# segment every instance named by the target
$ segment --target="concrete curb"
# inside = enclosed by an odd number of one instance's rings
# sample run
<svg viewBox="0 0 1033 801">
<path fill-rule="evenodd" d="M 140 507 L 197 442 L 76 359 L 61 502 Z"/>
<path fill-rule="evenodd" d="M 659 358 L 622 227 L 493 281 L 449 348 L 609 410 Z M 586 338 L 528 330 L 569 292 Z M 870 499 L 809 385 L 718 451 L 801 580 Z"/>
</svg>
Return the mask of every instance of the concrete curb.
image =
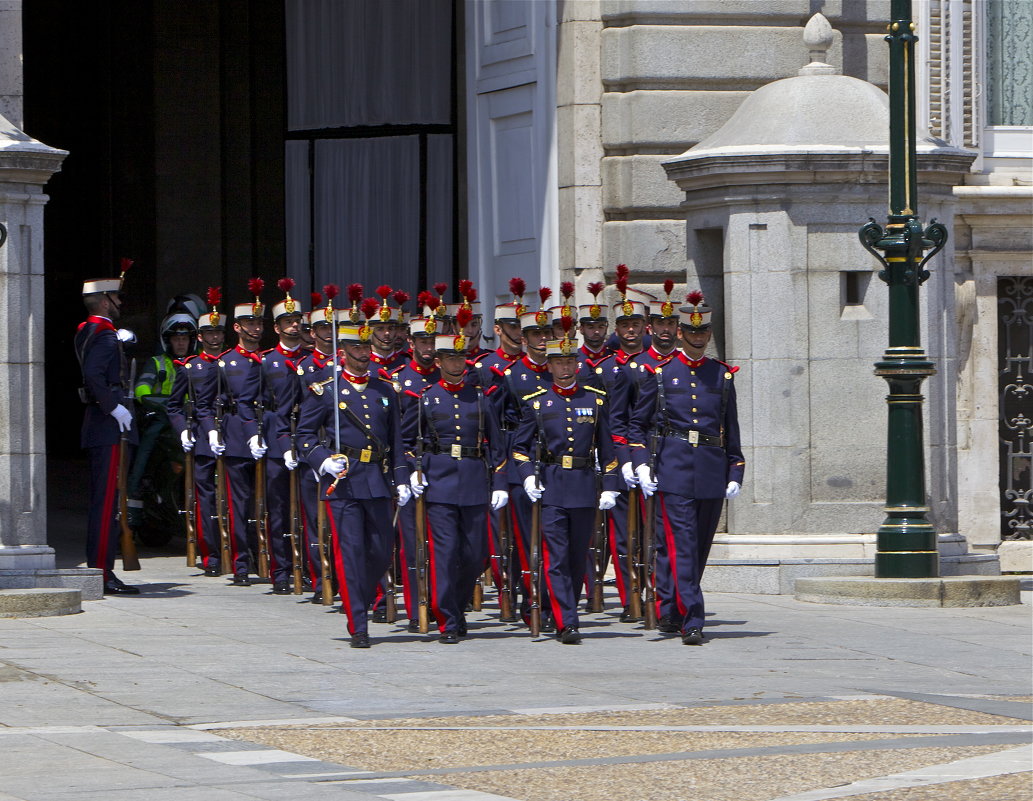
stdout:
<svg viewBox="0 0 1033 801">
<path fill-rule="evenodd" d="M 796 579 L 795 600 L 813 603 L 870 606 L 923 607 L 976 607 L 1017 605 L 1021 603 L 1018 579 L 1013 577 L 989 576 L 956 576 L 935 578 L 812 577 Z"/>
<path fill-rule="evenodd" d="M 0 590 L 0 618 L 44 617 L 73 614 L 81 612 L 82 592 L 78 589 L 36 588 Z"/>
</svg>

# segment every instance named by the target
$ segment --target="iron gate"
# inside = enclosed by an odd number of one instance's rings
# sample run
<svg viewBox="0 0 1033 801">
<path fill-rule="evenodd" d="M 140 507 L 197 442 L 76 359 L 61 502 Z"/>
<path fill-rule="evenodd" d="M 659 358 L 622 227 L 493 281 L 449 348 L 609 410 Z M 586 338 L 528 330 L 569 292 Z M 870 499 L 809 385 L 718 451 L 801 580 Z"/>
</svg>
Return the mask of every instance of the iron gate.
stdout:
<svg viewBox="0 0 1033 801">
<path fill-rule="evenodd" d="M 1033 540 L 1033 424 L 1033 277 L 999 277 L 998 283 L 999 403 L 1000 476 L 1002 540 Z"/>
</svg>

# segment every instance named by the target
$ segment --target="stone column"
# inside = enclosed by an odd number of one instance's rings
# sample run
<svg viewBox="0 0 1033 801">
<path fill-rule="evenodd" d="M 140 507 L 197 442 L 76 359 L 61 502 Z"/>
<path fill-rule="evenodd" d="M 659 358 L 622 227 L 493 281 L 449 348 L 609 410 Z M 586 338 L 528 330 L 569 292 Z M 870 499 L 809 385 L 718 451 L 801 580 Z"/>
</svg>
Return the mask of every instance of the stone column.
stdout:
<svg viewBox="0 0 1033 801">
<path fill-rule="evenodd" d="M 46 545 L 46 484 L 43 345 L 45 334 L 44 260 L 43 249 L 44 185 L 59 168 L 67 153 L 42 144 L 23 133 L 5 118 L 0 117 L 0 220 L 8 236 L 0 251 L 0 385 L 5 389 L 0 395 L 0 588 L 77 587 L 84 589 L 84 597 L 100 597 L 100 571 L 80 570 L 56 571 L 54 550 Z"/>
</svg>

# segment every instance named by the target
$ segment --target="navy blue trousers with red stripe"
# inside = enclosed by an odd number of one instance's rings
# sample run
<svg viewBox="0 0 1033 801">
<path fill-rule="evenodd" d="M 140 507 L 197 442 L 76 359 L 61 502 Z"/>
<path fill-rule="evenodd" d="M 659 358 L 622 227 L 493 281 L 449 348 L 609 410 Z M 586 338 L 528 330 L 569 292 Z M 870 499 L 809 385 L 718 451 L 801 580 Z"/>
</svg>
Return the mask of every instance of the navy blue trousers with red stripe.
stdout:
<svg viewBox="0 0 1033 801">
<path fill-rule="evenodd" d="M 509 512 L 510 530 L 519 564 L 519 571 L 510 560 L 512 578 L 519 574 L 523 597 L 521 603 L 521 613 L 526 623 L 529 619 L 531 570 L 530 549 L 533 504 L 521 485 L 510 485 L 509 490 L 510 502 L 501 512 Z M 541 596 L 539 600 L 543 614 L 547 614 L 549 610 L 547 599 L 548 592 L 546 583 L 543 579 L 539 584 Z"/>
<path fill-rule="evenodd" d="M 314 587 L 319 587 L 322 579 L 322 565 L 319 549 L 317 523 L 320 485 L 310 469 L 303 464 L 295 468 L 301 472 L 299 476 L 299 493 L 301 497 L 303 516 L 304 541 L 305 545 L 303 555 L 304 561 L 303 570 L 307 571 Z M 330 558 L 332 564 L 334 551 L 330 549 Z M 329 525 L 325 536 L 330 537 Z"/>
<path fill-rule="evenodd" d="M 289 535 L 290 529 L 290 472 L 286 467 L 283 458 L 269 457 L 266 460 L 266 507 L 268 514 L 268 521 L 270 560 L 270 577 L 274 583 L 290 581 L 293 567 L 293 557 Z"/>
<path fill-rule="evenodd" d="M 387 570 L 392 554 L 393 535 L 392 524 L 392 502 L 390 498 L 361 499 L 343 498 L 333 495 L 329 503 L 328 524 L 337 545 L 335 560 L 343 608 L 348 618 L 349 634 L 366 633 L 368 629 L 368 609 L 374 600 L 380 579 Z"/>
<path fill-rule="evenodd" d="M 700 582 L 721 513 L 723 499 L 692 499 L 669 493 L 658 493 L 656 505 L 657 562 L 656 566 L 658 614 L 680 625 L 683 633 L 690 628 L 703 628 L 705 611 Z M 661 573 L 667 578 L 666 582 L 660 579 Z"/>
<path fill-rule="evenodd" d="M 487 505 L 463 506 L 427 502 L 426 507 L 427 529 L 430 563 L 430 589 L 431 608 L 441 632 L 458 630 L 467 603 L 470 599 L 487 558 Z"/>
<path fill-rule="evenodd" d="M 226 468 L 225 482 L 229 514 L 228 526 L 231 532 L 231 550 L 234 575 L 249 574 L 252 565 L 251 550 L 257 551 L 257 539 L 254 528 L 249 521 L 250 515 L 250 507 L 253 496 L 255 468 L 255 461 L 250 458 L 224 457 Z M 218 532 L 216 532 L 216 542 L 218 542 Z"/>
<path fill-rule="evenodd" d="M 199 550 L 203 567 L 218 566 L 219 561 L 218 538 L 218 527 L 214 519 L 215 509 L 215 493 L 214 478 L 215 458 L 199 455 L 194 457 L 195 508 L 196 512 L 195 523 Z"/>
<path fill-rule="evenodd" d="M 557 631 L 567 628 L 577 628 L 579 624 L 577 610 L 584 581 L 584 571 L 595 518 L 595 509 L 591 507 L 573 508 L 543 505 L 541 510 L 543 539 L 543 573 L 547 590 L 543 606 L 547 604 L 555 620 Z"/>
<path fill-rule="evenodd" d="M 111 576 L 119 540 L 119 528 L 117 520 L 119 501 L 117 484 L 119 465 L 119 444 L 87 448 L 89 463 L 89 492 L 90 500 L 87 529 L 86 548 L 86 563 L 88 567 L 103 569 L 106 582 Z"/>
</svg>

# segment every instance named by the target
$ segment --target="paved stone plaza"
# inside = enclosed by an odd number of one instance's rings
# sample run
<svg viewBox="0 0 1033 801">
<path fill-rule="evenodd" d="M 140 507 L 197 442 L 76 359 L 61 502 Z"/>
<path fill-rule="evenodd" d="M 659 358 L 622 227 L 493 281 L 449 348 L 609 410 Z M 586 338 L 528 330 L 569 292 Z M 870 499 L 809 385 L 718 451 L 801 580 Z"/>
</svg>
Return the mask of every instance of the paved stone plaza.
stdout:
<svg viewBox="0 0 1033 801">
<path fill-rule="evenodd" d="M 87 801 L 91 799 L 402 799 L 416 801 L 655 799 L 926 799 L 1028 799 L 1030 768 L 1030 608 L 892 609 L 813 605 L 784 596 L 710 594 L 706 645 L 699 647 L 618 623 L 615 598 L 606 613 L 584 618 L 585 644 L 573 648 L 497 622 L 493 601 L 471 618 L 470 637 L 455 647 L 405 632 L 401 625 L 374 625 L 371 651 L 349 649 L 342 614 L 289 596 L 272 596 L 267 585 L 232 587 L 225 578 L 206 578 L 171 552 L 143 552 L 143 571 L 122 576 L 145 587 L 145 594 L 84 603 L 82 615 L 0 621 L 0 801 Z M 71 561 L 71 545 L 58 539 L 59 560 Z"/>
</svg>

